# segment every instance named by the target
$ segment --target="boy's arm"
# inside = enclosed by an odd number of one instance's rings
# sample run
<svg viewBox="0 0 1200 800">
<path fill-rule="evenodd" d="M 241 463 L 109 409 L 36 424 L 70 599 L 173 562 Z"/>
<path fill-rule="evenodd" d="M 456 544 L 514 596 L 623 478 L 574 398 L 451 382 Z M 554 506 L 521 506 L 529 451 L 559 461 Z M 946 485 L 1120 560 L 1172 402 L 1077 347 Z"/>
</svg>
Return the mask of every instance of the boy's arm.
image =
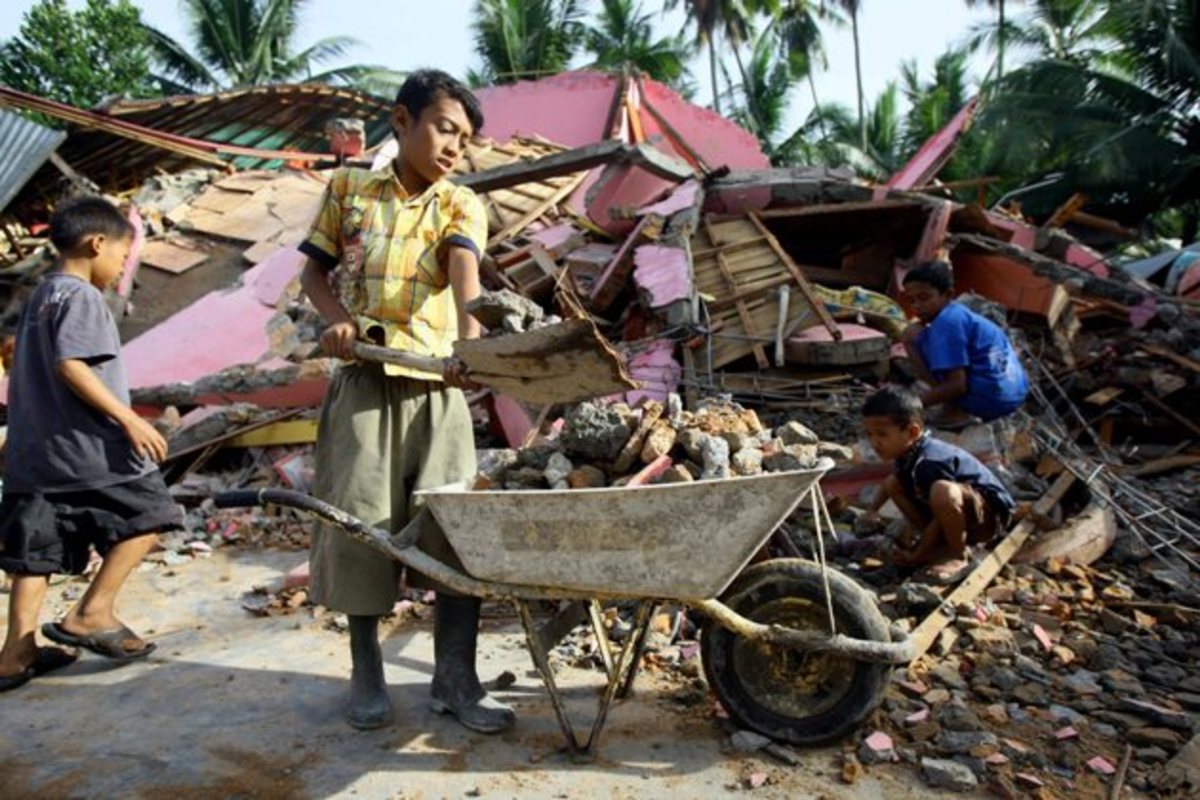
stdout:
<svg viewBox="0 0 1200 800">
<path fill-rule="evenodd" d="M 966 395 L 968 386 L 966 369 L 958 368 L 949 371 L 941 381 L 935 383 L 928 389 L 921 393 L 920 398 L 925 407 L 951 402 Z"/>
<path fill-rule="evenodd" d="M 472 250 L 461 246 L 449 246 L 447 250 L 447 267 L 450 285 L 454 298 L 460 339 L 474 339 L 479 337 L 481 332 L 480 324 L 466 309 L 466 305 L 480 295 L 480 283 L 477 257 Z M 467 376 L 461 362 L 451 358 L 447 363 L 444 379 L 449 386 L 469 389 L 478 388 Z"/>
<path fill-rule="evenodd" d="M 321 336 L 320 343 L 323 350 L 330 356 L 349 360 L 353 358 L 353 345 L 358 337 L 358 328 L 356 323 L 335 294 L 329 282 L 328 272 L 310 257 L 306 261 L 300 276 L 302 290 L 328 325 Z"/>
<path fill-rule="evenodd" d="M 159 432 L 129 407 L 122 403 L 104 384 L 84 360 L 68 358 L 60 361 L 57 368 L 58 374 L 64 381 L 83 401 L 120 425 L 129 439 L 134 450 L 139 456 L 152 458 L 155 462 L 163 462 L 167 453 L 167 443 Z"/>
</svg>

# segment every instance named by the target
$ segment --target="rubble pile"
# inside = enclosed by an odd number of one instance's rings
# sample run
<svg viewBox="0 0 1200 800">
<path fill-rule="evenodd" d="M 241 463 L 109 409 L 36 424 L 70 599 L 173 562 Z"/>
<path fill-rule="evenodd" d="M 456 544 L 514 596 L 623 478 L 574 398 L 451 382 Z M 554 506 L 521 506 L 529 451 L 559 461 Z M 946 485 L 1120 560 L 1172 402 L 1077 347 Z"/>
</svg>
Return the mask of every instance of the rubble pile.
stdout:
<svg viewBox="0 0 1200 800">
<path fill-rule="evenodd" d="M 773 429 L 764 427 L 756 412 L 729 401 L 705 401 L 694 411 L 684 411 L 679 396 L 672 394 L 665 405 L 650 399 L 634 409 L 623 403 L 584 402 L 569 408 L 560 429 L 524 448 L 488 452 L 473 487 L 478 491 L 605 488 L 714 480 L 815 468 L 825 459 L 846 462 L 853 456 L 850 448 L 833 442 L 822 442 L 814 432 L 794 420 Z"/>
</svg>

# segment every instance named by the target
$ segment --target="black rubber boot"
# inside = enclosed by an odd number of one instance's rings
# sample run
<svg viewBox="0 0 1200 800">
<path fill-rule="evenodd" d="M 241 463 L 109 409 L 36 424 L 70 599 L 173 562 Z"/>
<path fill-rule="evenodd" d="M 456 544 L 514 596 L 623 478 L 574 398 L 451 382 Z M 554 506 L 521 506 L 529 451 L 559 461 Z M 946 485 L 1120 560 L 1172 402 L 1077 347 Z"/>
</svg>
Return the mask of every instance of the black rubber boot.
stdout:
<svg viewBox="0 0 1200 800">
<path fill-rule="evenodd" d="M 353 727 L 360 730 L 377 729 L 391 724 L 393 717 L 393 709 L 385 681 L 382 657 L 378 636 L 378 616 L 348 616 L 351 646 L 352 668 L 350 695 L 346 711 L 346 720 Z"/>
<path fill-rule="evenodd" d="M 449 595 L 438 593 L 435 605 L 435 672 L 432 687 L 431 707 L 435 712 L 452 714 L 465 727 L 481 733 L 498 733 L 510 728 L 515 722 L 515 714 L 511 708 L 489 697 L 479 681 L 475 664 L 481 599 Z"/>
</svg>

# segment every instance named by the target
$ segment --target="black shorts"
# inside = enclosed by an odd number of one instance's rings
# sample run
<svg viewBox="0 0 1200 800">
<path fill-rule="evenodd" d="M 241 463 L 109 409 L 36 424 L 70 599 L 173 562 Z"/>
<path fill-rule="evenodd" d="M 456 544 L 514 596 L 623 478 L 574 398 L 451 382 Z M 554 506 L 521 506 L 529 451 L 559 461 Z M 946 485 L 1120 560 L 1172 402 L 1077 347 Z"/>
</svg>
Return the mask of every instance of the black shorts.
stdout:
<svg viewBox="0 0 1200 800">
<path fill-rule="evenodd" d="M 46 575 L 56 573 L 81 574 L 88 564 L 90 546 L 103 556 L 121 541 L 142 535 L 182 528 L 182 511 L 170 495 L 161 474 L 157 471 L 128 482 L 94 489 L 49 493 L 5 493 L 0 501 L 0 570 L 14 574 Z"/>
</svg>

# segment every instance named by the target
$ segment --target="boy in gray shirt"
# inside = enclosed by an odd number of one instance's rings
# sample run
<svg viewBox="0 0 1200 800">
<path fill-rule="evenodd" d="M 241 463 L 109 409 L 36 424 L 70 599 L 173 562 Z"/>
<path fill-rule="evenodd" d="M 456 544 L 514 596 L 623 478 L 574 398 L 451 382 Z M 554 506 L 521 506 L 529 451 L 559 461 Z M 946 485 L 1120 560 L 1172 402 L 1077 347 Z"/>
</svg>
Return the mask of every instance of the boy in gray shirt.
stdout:
<svg viewBox="0 0 1200 800">
<path fill-rule="evenodd" d="M 131 409 L 115 323 L 101 291 L 119 279 L 131 243 L 131 225 L 113 205 L 100 197 L 87 197 L 65 202 L 50 220 L 50 237 L 60 256 L 59 266 L 34 292 L 21 314 L 9 391 L 9 436 L 6 447 L 4 493 L 0 503 L 0 568 L 13 575 L 7 633 L 0 654 L 0 692 L 15 689 L 36 676 L 72 662 L 74 651 L 36 645 L 36 625 L 51 573 L 81 574 L 87 565 L 91 546 L 103 557 L 103 565 L 78 603 L 61 621 L 42 626 L 48 639 L 124 661 L 146 657 L 155 647 L 129 630 L 115 615 L 115 598 L 127 577 L 156 542 L 155 532 L 181 527 L 181 512 L 170 496 L 156 463 L 166 457 L 167 443 L 157 431 Z"/>
</svg>

